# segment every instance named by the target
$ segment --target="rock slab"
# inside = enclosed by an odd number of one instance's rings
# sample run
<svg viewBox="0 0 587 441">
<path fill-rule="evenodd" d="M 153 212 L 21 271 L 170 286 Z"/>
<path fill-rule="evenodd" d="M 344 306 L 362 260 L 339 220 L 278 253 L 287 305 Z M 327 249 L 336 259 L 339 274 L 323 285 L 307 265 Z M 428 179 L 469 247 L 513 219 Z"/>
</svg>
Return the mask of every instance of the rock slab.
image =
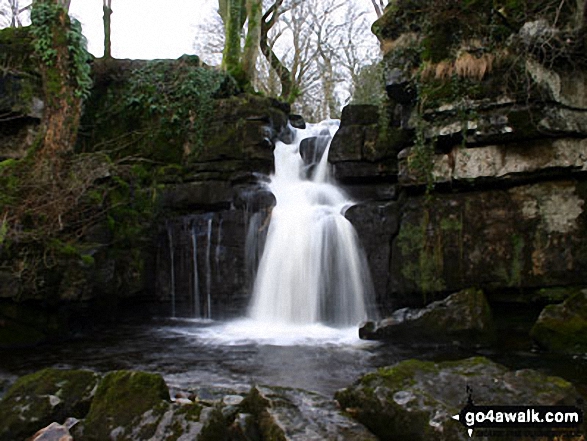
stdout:
<svg viewBox="0 0 587 441">
<path fill-rule="evenodd" d="M 575 405 L 580 396 L 571 384 L 559 377 L 549 377 L 530 369 L 512 371 L 483 357 L 475 357 L 463 360 L 438 363 L 413 360 L 404 361 L 392 366 L 379 369 L 362 377 L 351 387 L 338 391 L 335 396 L 341 407 L 372 431 L 382 440 L 427 440 L 468 440 L 469 436 L 463 426 L 451 418 L 467 404 L 467 385 L 472 389 L 472 397 L 476 405 Z"/>
</svg>

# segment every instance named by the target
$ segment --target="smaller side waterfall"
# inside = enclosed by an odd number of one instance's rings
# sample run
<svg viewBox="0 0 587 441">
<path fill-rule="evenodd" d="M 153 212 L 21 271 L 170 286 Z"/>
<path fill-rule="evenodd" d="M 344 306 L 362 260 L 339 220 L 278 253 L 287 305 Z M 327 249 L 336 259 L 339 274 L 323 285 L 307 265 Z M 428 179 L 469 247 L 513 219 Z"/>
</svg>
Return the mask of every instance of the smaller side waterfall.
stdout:
<svg viewBox="0 0 587 441">
<path fill-rule="evenodd" d="M 175 271 L 175 263 L 173 235 L 171 227 L 168 223 L 166 226 L 168 242 L 169 246 L 170 264 L 170 282 L 171 304 L 171 316 L 174 317 L 176 316 L 176 294 Z"/>
<path fill-rule="evenodd" d="M 199 318 L 201 317 L 200 293 L 199 284 L 198 270 L 197 247 L 197 233 L 195 225 L 192 224 L 191 229 L 192 251 L 192 271 L 193 289 L 192 287 L 193 295 L 193 307 L 192 309 L 194 317 Z"/>
<path fill-rule="evenodd" d="M 205 318 L 212 318 L 211 299 L 211 284 L 212 280 L 211 267 L 212 227 L 212 218 L 210 217 L 207 224 L 207 235 L 206 258 L 206 314 Z"/>
<path fill-rule="evenodd" d="M 168 310 L 172 317 L 189 317 L 207 319 L 212 318 L 215 307 L 213 303 L 215 293 L 221 291 L 226 297 L 226 292 L 230 292 L 230 285 L 226 286 L 227 282 L 223 265 L 226 258 L 222 245 L 224 226 L 223 216 L 220 212 L 189 215 L 167 220 L 162 228 L 159 240 L 155 280 L 155 288 L 170 305 Z M 227 283 L 234 284 L 236 279 L 230 279 Z"/>
</svg>

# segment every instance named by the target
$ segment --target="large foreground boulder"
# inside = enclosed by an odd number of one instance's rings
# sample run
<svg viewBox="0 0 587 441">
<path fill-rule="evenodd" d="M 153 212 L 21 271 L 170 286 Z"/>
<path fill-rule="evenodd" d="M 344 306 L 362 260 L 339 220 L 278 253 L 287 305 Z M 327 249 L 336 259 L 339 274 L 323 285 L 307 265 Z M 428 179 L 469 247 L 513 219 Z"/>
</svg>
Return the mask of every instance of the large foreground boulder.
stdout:
<svg viewBox="0 0 587 441">
<path fill-rule="evenodd" d="M 438 363 L 413 360 L 404 361 L 390 367 L 381 368 L 362 377 L 351 387 L 338 391 L 335 396 L 341 407 L 366 426 L 382 440 L 444 440 L 468 440 L 469 436 L 463 426 L 451 418 L 467 404 L 467 387 L 472 388 L 472 397 L 476 405 L 575 405 L 580 396 L 573 386 L 561 378 L 548 376 L 529 369 L 512 371 L 483 357 L 476 357 L 464 360 Z"/>
<path fill-rule="evenodd" d="M 583 290 L 569 298 L 561 304 L 554 305 L 550 305 L 544 308 L 531 331 L 532 338 L 541 346 L 552 351 L 570 353 L 587 353 L 587 290 Z"/>
<path fill-rule="evenodd" d="M 376 437 L 360 424 L 341 412 L 333 400 L 315 393 L 297 389 L 264 386 L 234 390 L 217 387 L 198 387 L 192 391 L 175 391 L 175 400 L 171 399 L 168 387 L 160 374 L 123 370 L 109 372 L 102 376 L 89 371 L 71 371 L 47 369 L 18 379 L 0 404 L 0 441 L 20 441 L 24 440 L 47 441 L 195 441 L 315 441 L 324 440 L 375 441 Z"/>
<path fill-rule="evenodd" d="M 450 342 L 455 340 L 466 343 L 482 343 L 491 341 L 495 335 L 490 307 L 482 290 L 472 289 L 467 289 L 451 295 L 443 300 L 434 302 L 422 309 L 403 308 L 396 311 L 388 318 L 384 319 L 377 323 L 369 322 L 359 330 L 359 335 L 362 339 L 373 340 L 385 339 L 399 341 L 412 341 L 416 339 L 431 342 Z"/>
<path fill-rule="evenodd" d="M 7 441 L 21 440 L 32 435 L 38 430 L 56 421 L 62 422 L 68 417 L 83 418 L 88 411 L 98 380 L 98 375 L 91 371 L 77 370 L 44 369 L 38 372 L 19 378 L 0 402 L 0 441 Z"/>
<path fill-rule="evenodd" d="M 141 415 L 147 412 L 153 412 L 163 404 L 170 401 L 168 388 L 160 375 L 142 372 L 126 371 L 115 371 L 107 374 L 100 383 L 88 414 L 83 424 L 83 439 L 88 440 L 123 439 L 130 439 L 125 432 L 137 426 Z"/>
</svg>

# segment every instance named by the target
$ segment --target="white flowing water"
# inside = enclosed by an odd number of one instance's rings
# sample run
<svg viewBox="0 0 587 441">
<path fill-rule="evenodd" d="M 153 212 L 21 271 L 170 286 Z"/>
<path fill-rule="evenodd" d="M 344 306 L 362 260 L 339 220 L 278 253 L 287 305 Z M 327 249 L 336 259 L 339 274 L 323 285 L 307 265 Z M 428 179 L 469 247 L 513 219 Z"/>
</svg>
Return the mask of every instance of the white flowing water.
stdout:
<svg viewBox="0 0 587 441">
<path fill-rule="evenodd" d="M 207 237 L 206 260 L 206 304 L 207 302 L 206 318 L 210 319 L 212 318 L 211 301 L 211 281 L 212 277 L 211 268 L 211 262 L 212 230 L 213 222 L 212 218 L 209 218 L 207 226 Z"/>
<path fill-rule="evenodd" d="M 338 128 L 338 121 L 327 121 L 302 130 L 297 130 L 294 143 L 288 145 L 278 141 L 275 150 L 275 172 L 268 185 L 278 201 L 272 212 L 263 254 L 260 261 L 254 285 L 250 316 L 255 322 L 278 326 L 322 324 L 339 327 L 355 326 L 367 319 L 369 302 L 373 290 L 368 268 L 355 231 L 350 222 L 344 216 L 344 212 L 354 203 L 332 181 L 327 160 L 329 145 L 316 165 L 312 177 L 308 178 L 305 165 L 300 154 L 300 143 L 306 138 L 322 135 L 328 131 L 332 137 Z"/>
<path fill-rule="evenodd" d="M 195 225 L 192 225 L 191 229 L 192 251 L 192 267 L 193 277 L 192 281 L 193 287 L 193 313 L 195 318 L 201 318 L 200 296 L 199 285 L 198 271 L 197 248 L 197 234 Z"/>
</svg>

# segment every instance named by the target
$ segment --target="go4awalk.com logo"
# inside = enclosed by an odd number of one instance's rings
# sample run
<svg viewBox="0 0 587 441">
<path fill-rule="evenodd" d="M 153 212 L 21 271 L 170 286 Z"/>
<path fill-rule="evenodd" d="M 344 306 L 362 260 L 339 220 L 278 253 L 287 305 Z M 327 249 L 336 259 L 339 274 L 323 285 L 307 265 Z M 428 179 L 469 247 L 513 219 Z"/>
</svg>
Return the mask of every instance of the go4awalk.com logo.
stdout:
<svg viewBox="0 0 587 441">
<path fill-rule="evenodd" d="M 468 404 L 457 414 L 451 417 L 465 426 L 470 437 L 474 435 L 485 436 L 493 436 L 506 435 L 515 436 L 564 434 L 570 436 L 581 434 L 584 420 L 583 410 L 577 406 L 545 406 L 523 405 L 486 406 L 473 404 L 471 391 L 468 387 Z"/>
</svg>

